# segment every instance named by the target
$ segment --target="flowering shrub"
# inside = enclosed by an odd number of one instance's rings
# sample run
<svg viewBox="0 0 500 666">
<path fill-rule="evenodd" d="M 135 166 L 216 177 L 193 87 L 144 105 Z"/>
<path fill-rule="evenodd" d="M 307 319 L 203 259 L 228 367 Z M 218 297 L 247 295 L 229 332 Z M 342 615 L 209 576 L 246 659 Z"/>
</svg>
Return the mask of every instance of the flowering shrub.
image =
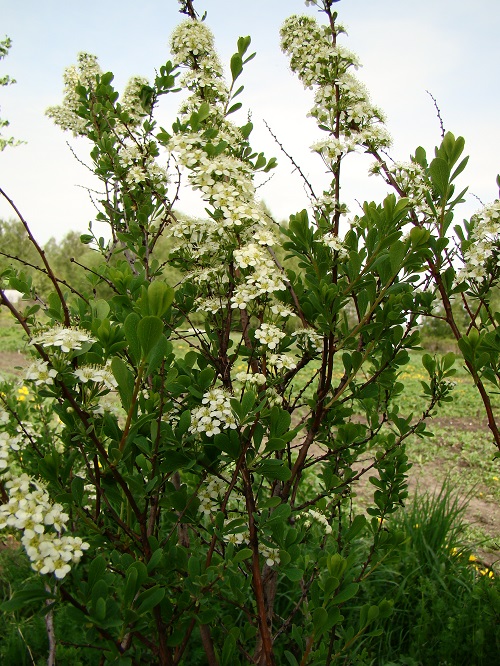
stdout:
<svg viewBox="0 0 500 666">
<path fill-rule="evenodd" d="M 236 125 L 230 118 L 239 109 L 237 80 L 252 57 L 249 37 L 241 37 L 230 63 L 231 78 L 226 84 L 207 24 L 197 19 L 192 2 L 180 3 L 188 16 L 171 38 L 172 60 L 160 67 L 153 83 L 135 77 L 121 97 L 112 86 L 113 74 L 101 71 L 95 57 L 84 53 L 66 73 L 64 103 L 47 111 L 59 126 L 91 141 L 94 170 L 104 189 L 98 219 L 109 224 L 110 242 L 87 233 L 81 239 L 103 255 L 98 271 L 89 272 L 89 289 L 83 293 L 63 287 L 40 251 L 54 291 L 46 301 L 19 311 L 0 289 L 1 300 L 25 330 L 34 359 L 25 376 L 34 398 L 19 403 L 4 389 L 0 459 L 2 504 L 0 526 L 17 530 L 34 569 L 41 574 L 40 586 L 23 590 L 5 606 L 11 609 L 31 598 L 67 605 L 71 617 L 87 630 L 87 645 L 102 650 L 103 663 L 194 663 L 198 649 L 208 664 L 340 664 L 362 635 L 377 635 L 375 623 L 391 614 L 391 604 L 383 599 L 360 608 L 357 625 L 344 622 L 343 607 L 354 604 L 360 587 L 403 536 L 382 526 L 407 496 L 405 440 L 411 435 L 427 436 L 426 420 L 451 393 L 454 355 L 422 359 L 430 379 L 422 385 L 429 402 L 423 414 L 401 414 L 397 402 L 404 388 L 397 378 L 419 343 L 418 318 L 431 315 L 439 297 L 483 398 L 496 444 L 500 439 L 483 380 L 498 385 L 500 339 L 488 298 L 499 277 L 497 207 L 488 208 L 459 230 L 455 247 L 447 234 L 459 201 L 451 183 L 464 168 L 463 141 L 447 134 L 429 165 L 421 148 L 409 164 L 389 167 L 379 154 L 390 145 L 383 117 L 353 73 L 358 59 L 336 40 L 344 33 L 329 0 L 313 2 L 329 19 L 323 26 L 310 16 L 288 18 L 281 31 L 283 49 L 304 86 L 314 88 L 313 116 L 326 137 L 313 146 L 331 173 L 331 186 L 315 203 L 312 211 L 293 214 L 284 228 L 276 223 L 256 196 L 257 180 L 277 164 L 251 147 L 252 124 Z M 380 204 L 365 203 L 359 215 L 340 226 L 347 207 L 340 200 L 342 161 L 354 151 L 369 152 L 395 191 Z M 180 179 L 186 179 L 206 201 L 207 219 L 185 220 L 175 213 Z M 159 97 L 180 90 L 188 92 L 170 131 L 158 126 L 154 116 Z M 179 285 L 167 285 L 154 249 L 166 234 L 172 241 L 168 263 L 183 274 Z M 354 509 L 355 482 L 368 473 L 375 492 L 366 515 Z M 454 294 L 462 295 L 471 315 L 469 331 L 459 332 L 449 304 Z M 37 296 L 24 276 L 8 270 L 3 280 L 29 297 Z M 354 556 L 360 538 L 370 543 L 362 562 Z M 94 295 L 101 284 L 113 292 L 107 301 Z M 467 270 L 459 274 L 454 262 L 461 257 Z M 466 267 L 475 262 L 485 271 L 473 273 Z M 190 348 L 181 354 L 180 340 Z M 30 239 L 38 247 L 20 213 Z"/>
</svg>

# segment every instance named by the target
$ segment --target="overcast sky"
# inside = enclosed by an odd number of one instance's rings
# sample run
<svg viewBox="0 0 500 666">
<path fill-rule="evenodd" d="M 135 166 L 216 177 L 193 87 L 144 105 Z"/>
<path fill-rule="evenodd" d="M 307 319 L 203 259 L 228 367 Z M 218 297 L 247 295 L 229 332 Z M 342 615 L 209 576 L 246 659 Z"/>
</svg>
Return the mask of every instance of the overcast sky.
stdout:
<svg viewBox="0 0 500 666">
<path fill-rule="evenodd" d="M 62 100 L 62 69 L 75 62 L 78 51 L 96 53 L 103 70 L 115 72 L 115 84 L 120 91 L 131 75 L 138 74 L 153 78 L 155 70 L 169 59 L 168 37 L 180 18 L 177 0 L 63 0 L 2 0 L 2 34 L 12 37 L 13 50 L 0 66 L 0 76 L 7 73 L 17 79 L 17 85 L 0 88 L 0 117 L 10 119 L 9 133 L 28 143 L 0 154 L 0 186 L 14 199 L 42 243 L 52 236 L 60 238 L 70 230 L 84 231 L 95 214 L 84 186 L 97 186 L 83 166 L 72 156 L 67 141 L 80 159 L 88 162 L 89 144 L 57 129 L 44 114 L 46 108 Z M 464 136 L 470 160 L 463 182 L 486 203 L 496 197 L 495 177 L 500 170 L 500 134 L 499 123 L 500 1 L 490 0 L 341 0 L 335 7 L 350 33 L 344 43 L 359 55 L 364 66 L 357 74 L 368 85 L 373 102 L 385 110 L 394 144 L 391 154 L 397 159 L 407 159 L 419 144 L 431 152 L 440 138 L 440 128 L 428 90 L 437 98 L 446 129 Z M 272 181 L 258 191 L 279 220 L 308 205 L 303 185 L 262 124 L 264 118 L 320 190 L 325 182 L 321 160 L 310 153 L 309 146 L 323 134 L 305 116 L 312 104 L 312 96 L 289 71 L 286 58 L 279 49 L 279 28 L 285 18 L 292 13 L 318 14 L 299 0 L 195 0 L 199 12 L 207 11 L 207 24 L 213 29 L 220 58 L 227 64 L 239 36 L 250 34 L 257 57 L 248 65 L 242 78 L 246 91 L 239 97 L 245 106 L 233 119 L 243 125 L 249 108 L 256 128 L 252 137 L 253 148 L 278 157 L 279 167 Z M 353 155 L 347 161 L 341 198 L 357 213 L 357 201 L 383 197 L 387 187 L 365 173 L 371 160 Z M 168 128 L 175 119 L 179 99 L 175 96 L 162 111 L 161 124 Z M 199 213 L 201 208 L 195 197 L 185 193 L 178 207 L 188 212 Z M 480 204 L 470 196 L 462 215 L 470 215 Z M 0 217 L 10 217 L 8 207 L 1 202 Z"/>
</svg>

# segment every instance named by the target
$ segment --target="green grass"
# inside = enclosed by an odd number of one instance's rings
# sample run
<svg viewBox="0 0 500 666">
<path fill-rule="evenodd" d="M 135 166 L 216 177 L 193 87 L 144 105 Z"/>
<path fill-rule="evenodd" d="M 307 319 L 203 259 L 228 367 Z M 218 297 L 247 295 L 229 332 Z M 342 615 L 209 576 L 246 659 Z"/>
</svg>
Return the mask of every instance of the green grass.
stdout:
<svg viewBox="0 0 500 666">
<path fill-rule="evenodd" d="M 368 579 L 363 591 L 367 598 L 362 601 L 371 603 L 385 596 L 394 603 L 394 613 L 384 622 L 382 635 L 365 647 L 372 661 L 366 663 L 394 666 L 487 666 L 496 663 L 500 647 L 500 580 L 475 560 L 464 539 L 466 505 L 461 498 L 450 490 L 450 484 L 445 484 L 436 495 L 417 495 L 412 504 L 392 516 L 387 523 L 387 528 L 402 531 L 407 538 L 396 557 L 380 565 Z"/>
</svg>

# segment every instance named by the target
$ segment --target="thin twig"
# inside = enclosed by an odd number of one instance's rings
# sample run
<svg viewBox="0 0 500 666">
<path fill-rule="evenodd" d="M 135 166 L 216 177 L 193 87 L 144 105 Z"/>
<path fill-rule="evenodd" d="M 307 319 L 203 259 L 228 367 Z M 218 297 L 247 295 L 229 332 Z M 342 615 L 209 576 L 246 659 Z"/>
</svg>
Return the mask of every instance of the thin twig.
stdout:
<svg viewBox="0 0 500 666">
<path fill-rule="evenodd" d="M 280 149 L 291 162 L 295 169 L 300 175 L 311 194 L 311 196 L 315 201 L 318 199 L 310 182 L 303 172 L 301 168 L 297 163 L 293 157 L 286 151 L 282 143 L 278 139 L 271 129 L 266 120 L 263 120 L 264 124 L 279 147 Z"/>
<path fill-rule="evenodd" d="M 437 101 L 430 91 L 426 90 L 427 94 L 430 96 L 433 101 L 436 111 L 438 119 L 440 124 L 441 134 L 441 138 L 444 139 L 445 135 L 445 130 L 442 118 L 441 111 L 437 103 Z"/>
</svg>

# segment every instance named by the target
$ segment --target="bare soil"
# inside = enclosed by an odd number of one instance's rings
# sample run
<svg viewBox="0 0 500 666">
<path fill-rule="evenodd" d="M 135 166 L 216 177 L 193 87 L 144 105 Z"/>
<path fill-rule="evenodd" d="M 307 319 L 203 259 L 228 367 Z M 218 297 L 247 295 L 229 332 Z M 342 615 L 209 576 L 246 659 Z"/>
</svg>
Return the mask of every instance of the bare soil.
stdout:
<svg viewBox="0 0 500 666">
<path fill-rule="evenodd" d="M 488 566 L 495 564 L 499 567 L 500 559 L 500 511 L 497 503 L 488 498 L 489 489 L 481 484 L 476 487 L 473 495 L 462 489 L 457 485 L 455 489 L 458 494 L 466 505 L 464 515 L 466 520 L 470 525 L 479 529 L 483 533 L 494 540 L 495 547 L 486 549 L 478 547 L 476 553 L 480 561 Z M 421 495 L 425 493 L 438 494 L 450 469 L 450 459 L 435 457 L 432 462 L 422 463 L 414 463 L 409 472 L 409 501 L 417 494 Z M 432 426 L 452 430 L 474 432 L 488 432 L 487 425 L 479 420 L 471 421 L 469 417 L 465 418 L 437 418 L 432 420 Z M 368 474 L 361 478 L 357 485 L 356 491 L 361 504 L 367 503 L 373 497 L 373 486 L 368 482 Z M 458 469 L 463 470 L 464 478 L 467 473 L 468 462 L 458 457 L 457 462 Z M 458 455 L 462 449 L 458 447 L 451 447 L 446 443 L 447 450 L 455 450 Z"/>
<path fill-rule="evenodd" d="M 26 367 L 29 363 L 26 356 L 19 352 L 2 351 L 0 354 L 0 376 L 11 375 L 17 374 L 16 367 Z M 1 334 L 1 327 L 0 329 L 0 336 Z"/>
</svg>

